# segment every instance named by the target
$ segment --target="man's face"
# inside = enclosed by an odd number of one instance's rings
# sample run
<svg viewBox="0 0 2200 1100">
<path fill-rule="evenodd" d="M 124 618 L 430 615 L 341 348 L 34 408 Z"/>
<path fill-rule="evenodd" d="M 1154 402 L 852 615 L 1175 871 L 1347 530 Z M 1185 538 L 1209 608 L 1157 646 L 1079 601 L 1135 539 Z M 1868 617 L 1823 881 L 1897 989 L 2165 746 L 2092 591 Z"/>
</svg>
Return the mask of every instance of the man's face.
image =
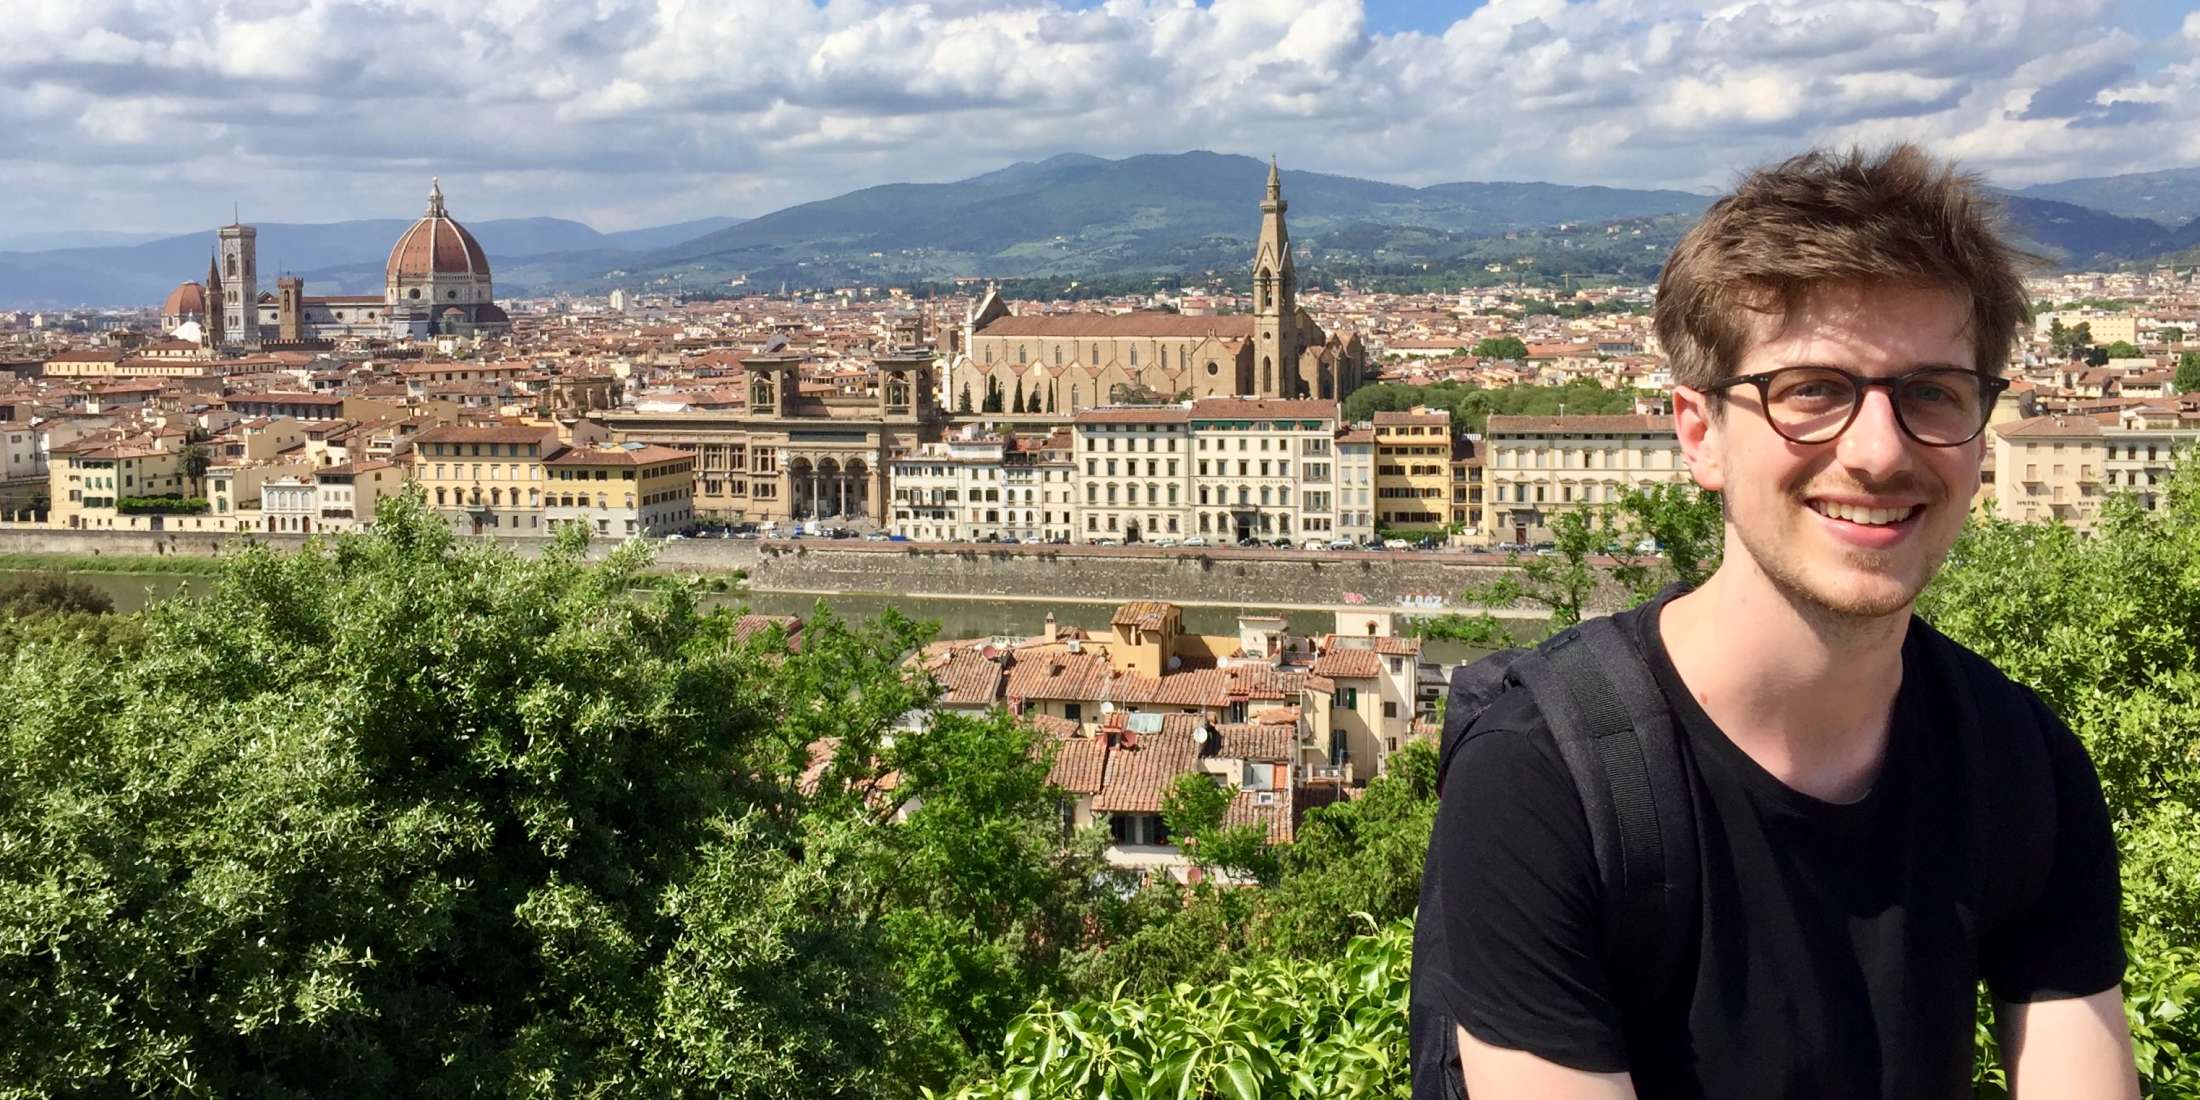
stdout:
<svg viewBox="0 0 2200 1100">
<path fill-rule="evenodd" d="M 1722 416 L 1712 417 L 1701 393 L 1683 388 L 1676 391 L 1676 415 L 1684 453 L 1699 484 L 1723 493 L 1728 529 L 1728 559 L 1742 549 L 1761 575 L 1785 596 L 1841 618 L 1874 618 L 1907 612 L 1958 536 L 1978 485 L 1984 435 L 1958 447 L 1927 447 L 1901 431 L 1887 389 L 1867 388 L 1853 423 L 1835 440 L 1813 444 L 1789 443 L 1766 422 L 1755 386 L 1729 388 Z M 1741 359 L 1737 375 L 1802 365 L 1836 366 L 1867 377 L 1891 377 L 1931 364 L 1976 369 L 1963 299 L 1944 290 L 1874 286 L 1828 288 L 1813 294 L 1797 317 L 1769 319 Z"/>
</svg>

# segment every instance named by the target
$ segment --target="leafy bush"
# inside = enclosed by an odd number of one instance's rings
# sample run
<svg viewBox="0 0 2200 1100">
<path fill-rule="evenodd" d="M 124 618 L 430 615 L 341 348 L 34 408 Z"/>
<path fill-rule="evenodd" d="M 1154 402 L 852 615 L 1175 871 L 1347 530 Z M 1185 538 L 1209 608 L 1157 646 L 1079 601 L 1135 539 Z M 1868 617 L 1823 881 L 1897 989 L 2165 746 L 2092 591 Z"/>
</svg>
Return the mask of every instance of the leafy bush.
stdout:
<svg viewBox="0 0 2200 1100">
<path fill-rule="evenodd" d="M 19 616 L 49 613 L 102 614 L 112 612 L 114 607 L 112 598 L 94 586 L 57 571 L 42 571 L 36 573 L 0 579 L 0 615 Z"/>
<path fill-rule="evenodd" d="M 956 1092 L 958 1100 L 1021 1100 L 1028 1097 L 1211 1097 L 1247 1100 L 1264 1097 L 1406 1097 L 1408 1082 L 1405 1003 L 1408 991 L 1411 926 L 1402 920 L 1350 941 L 1336 956 L 1318 960 L 1267 959 L 1233 969 L 1217 982 L 1186 983 L 1143 995 L 1120 994 L 1065 1008 L 1041 1005 L 1009 1027 L 1005 1043 L 1006 1070 L 997 1078 Z"/>
<path fill-rule="evenodd" d="M 203 498 L 188 498 L 177 495 L 160 495 L 156 496 L 126 496 L 119 498 L 116 507 L 119 514 L 173 514 L 190 515 L 205 514 L 210 508 L 209 502 Z"/>
</svg>

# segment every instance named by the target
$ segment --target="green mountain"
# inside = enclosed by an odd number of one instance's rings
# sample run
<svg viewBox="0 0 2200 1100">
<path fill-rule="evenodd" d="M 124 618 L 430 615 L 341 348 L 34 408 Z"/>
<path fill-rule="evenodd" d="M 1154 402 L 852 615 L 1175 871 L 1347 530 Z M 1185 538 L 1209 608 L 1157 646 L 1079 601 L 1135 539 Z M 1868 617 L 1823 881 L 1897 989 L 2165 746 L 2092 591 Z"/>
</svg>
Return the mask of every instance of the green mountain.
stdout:
<svg viewBox="0 0 2200 1100">
<path fill-rule="evenodd" d="M 795 206 L 637 258 L 622 276 L 701 290 L 741 277 L 751 285 L 808 287 L 883 282 L 919 283 L 972 275 L 1013 280 L 1036 292 L 1061 291 L 1074 281 L 1089 290 L 1128 290 L 1156 283 L 1237 285 L 1257 228 L 1266 164 L 1253 158 L 1197 151 L 1111 160 L 1074 154 L 1014 166 L 953 183 L 881 185 Z M 1419 188 L 1330 174 L 1284 170 L 1282 182 L 1303 273 L 1308 282 L 1430 287 L 1530 277 L 1562 282 L 1575 278 L 1653 279 L 1664 254 L 1709 203 L 1703 196 L 1680 192 L 1513 182 L 1444 183 Z M 2174 230 L 2159 222 L 2036 195 L 2029 190 L 2003 193 L 2012 227 L 2029 247 L 2061 266 L 2108 266 L 2139 261 L 2200 245 L 2200 222 Z"/>
<path fill-rule="evenodd" d="M 628 269 L 638 275 L 701 281 L 737 273 L 757 282 L 812 285 L 846 279 L 943 278 L 960 275 L 1039 276 L 1164 270 L 1189 275 L 1242 268 L 1256 232 L 1267 164 L 1253 158 L 1197 151 L 1111 160 L 1074 154 L 1014 166 L 953 183 L 882 185 L 782 210 L 638 259 Z M 1293 236 L 1310 257 L 1336 256 L 1365 266 L 1383 254 L 1410 268 L 1463 255 L 1481 238 L 1567 223 L 1698 213 L 1707 199 L 1677 191 L 1639 191 L 1533 183 L 1450 183 L 1421 188 L 1328 174 L 1285 170 L 1281 175 Z"/>
<path fill-rule="evenodd" d="M 2034 185 L 2017 190 L 2018 195 L 2066 202 L 2125 217 L 2148 219 L 2172 228 L 2200 217 L 2200 166 L 2101 177 L 2083 178 Z"/>
</svg>

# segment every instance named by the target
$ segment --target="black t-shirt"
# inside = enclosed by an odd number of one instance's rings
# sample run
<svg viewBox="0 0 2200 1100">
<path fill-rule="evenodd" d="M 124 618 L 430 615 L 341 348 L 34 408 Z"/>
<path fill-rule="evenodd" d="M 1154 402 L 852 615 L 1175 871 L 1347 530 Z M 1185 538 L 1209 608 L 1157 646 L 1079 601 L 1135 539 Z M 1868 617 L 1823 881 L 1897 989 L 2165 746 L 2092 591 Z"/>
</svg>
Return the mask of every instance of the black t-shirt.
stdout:
<svg viewBox="0 0 2200 1100">
<path fill-rule="evenodd" d="M 1702 913 L 1666 1011 L 1624 1011 L 1608 976 L 1602 890 L 1580 797 L 1529 691 L 1509 690 L 1490 707 L 1447 771 L 1429 859 L 1420 974 L 1434 1003 L 1482 1041 L 1588 1071 L 1630 1073 L 1642 1097 L 1950 1098 L 1970 1095 L 1977 985 L 1982 978 L 2004 1002 L 2096 994 L 2122 980 L 2116 855 L 2097 779 L 2080 743 L 2027 689 L 1976 704 L 1987 730 L 2017 708 L 2033 708 L 2037 723 L 1999 723 L 2045 730 L 2055 798 L 2052 865 L 2029 911 L 1988 924 L 1969 871 L 1976 854 L 1963 791 L 1976 780 L 1951 728 L 1950 687 L 1911 629 L 1885 763 L 1868 794 L 1854 803 L 1830 804 L 1786 787 L 1725 736 L 1686 689 L 1665 650 L 1656 621 L 1667 596 L 1621 616 L 1672 706 L 1698 825 Z"/>
</svg>

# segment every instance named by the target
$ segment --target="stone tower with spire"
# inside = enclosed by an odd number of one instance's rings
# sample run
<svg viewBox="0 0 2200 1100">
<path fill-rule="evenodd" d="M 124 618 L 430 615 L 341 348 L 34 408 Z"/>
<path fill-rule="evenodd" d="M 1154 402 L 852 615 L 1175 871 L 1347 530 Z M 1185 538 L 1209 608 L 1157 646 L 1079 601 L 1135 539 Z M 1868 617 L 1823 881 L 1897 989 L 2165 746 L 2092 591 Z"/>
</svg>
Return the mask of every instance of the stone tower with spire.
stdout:
<svg viewBox="0 0 2200 1100">
<path fill-rule="evenodd" d="M 256 281 L 256 229 L 234 221 L 218 230 L 222 289 L 221 302 L 223 343 L 253 348 L 259 347 L 258 314 L 258 295 Z"/>
<path fill-rule="evenodd" d="M 202 328 L 201 345 L 210 351 L 218 351 L 225 343 L 224 319 L 227 313 L 227 300 L 220 272 L 220 256 L 218 250 L 210 254 L 209 267 L 205 283 L 204 296 L 206 304 L 205 318 Z"/>
<path fill-rule="evenodd" d="M 1297 324 L 1296 279 L 1284 215 L 1287 205 L 1281 194 L 1279 169 L 1272 157 L 1261 207 L 1262 219 L 1253 265 L 1256 394 L 1265 397 L 1297 397 L 1298 361 L 1301 348 Z"/>
</svg>

